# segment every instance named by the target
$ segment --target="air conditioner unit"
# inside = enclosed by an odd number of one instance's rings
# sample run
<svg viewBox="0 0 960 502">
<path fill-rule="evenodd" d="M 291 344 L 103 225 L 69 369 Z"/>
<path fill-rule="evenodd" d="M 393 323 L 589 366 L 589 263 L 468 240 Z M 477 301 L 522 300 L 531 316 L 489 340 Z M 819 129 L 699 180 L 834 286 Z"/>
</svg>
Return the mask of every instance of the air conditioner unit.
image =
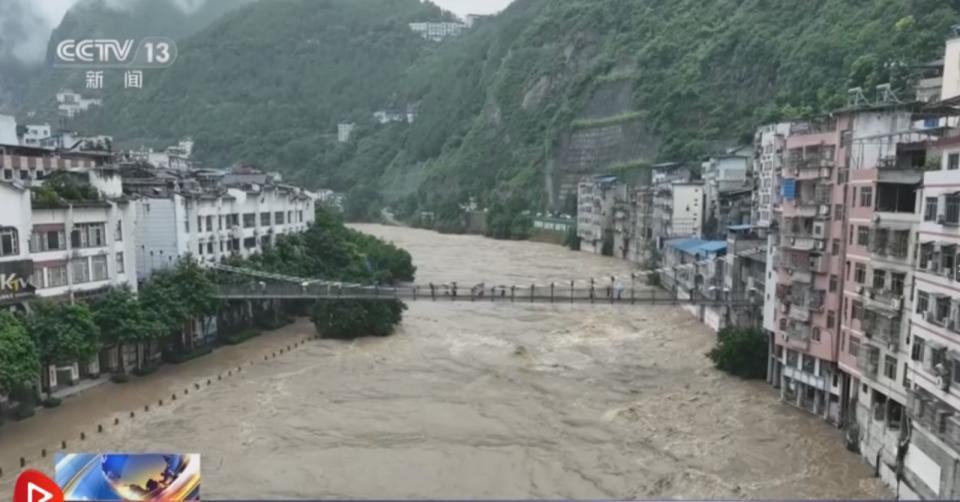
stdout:
<svg viewBox="0 0 960 502">
<path fill-rule="evenodd" d="M 859 286 L 857 289 L 857 294 L 862 296 L 863 295 L 865 291 L 865 287 L 863 286 Z"/>
</svg>

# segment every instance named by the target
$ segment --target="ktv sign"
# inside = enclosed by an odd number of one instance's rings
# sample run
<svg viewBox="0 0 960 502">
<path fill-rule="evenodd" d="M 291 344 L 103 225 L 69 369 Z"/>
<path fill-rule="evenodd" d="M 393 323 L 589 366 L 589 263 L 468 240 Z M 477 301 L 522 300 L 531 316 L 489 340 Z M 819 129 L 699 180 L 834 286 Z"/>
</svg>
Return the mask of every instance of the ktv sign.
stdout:
<svg viewBox="0 0 960 502">
<path fill-rule="evenodd" d="M 163 37 L 148 37 L 139 41 L 132 39 L 110 39 L 106 38 L 88 39 L 64 39 L 57 44 L 53 67 L 78 67 L 99 69 L 106 68 L 160 68 L 170 66 L 175 60 L 178 54 L 176 43 L 171 39 Z"/>
<path fill-rule="evenodd" d="M 23 260 L 14 262 L 0 263 L 0 304 L 15 302 L 34 296 L 36 289 L 28 281 L 33 271 L 33 262 L 29 260 Z"/>
</svg>

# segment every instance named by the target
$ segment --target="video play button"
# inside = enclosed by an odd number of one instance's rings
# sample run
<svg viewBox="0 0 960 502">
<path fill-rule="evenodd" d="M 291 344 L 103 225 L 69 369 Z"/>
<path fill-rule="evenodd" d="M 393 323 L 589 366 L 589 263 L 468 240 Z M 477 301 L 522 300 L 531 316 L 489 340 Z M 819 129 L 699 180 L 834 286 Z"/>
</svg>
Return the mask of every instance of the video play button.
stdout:
<svg viewBox="0 0 960 502">
<path fill-rule="evenodd" d="M 61 490 L 55 482 L 41 472 L 34 470 L 25 470 L 18 478 L 15 485 L 13 502 L 63 502 L 63 495 Z"/>
</svg>

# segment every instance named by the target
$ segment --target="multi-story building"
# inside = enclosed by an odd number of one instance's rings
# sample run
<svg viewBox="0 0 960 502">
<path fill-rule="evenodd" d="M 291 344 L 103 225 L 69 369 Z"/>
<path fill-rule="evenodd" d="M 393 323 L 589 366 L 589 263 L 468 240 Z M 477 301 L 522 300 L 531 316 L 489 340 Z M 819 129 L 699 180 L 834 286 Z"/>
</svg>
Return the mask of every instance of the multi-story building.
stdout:
<svg viewBox="0 0 960 502">
<path fill-rule="evenodd" d="M 702 236 L 704 207 L 704 189 L 702 181 L 668 181 L 659 182 L 654 188 L 653 229 L 653 235 L 661 249 L 665 240 L 685 237 L 697 237 Z"/>
<path fill-rule="evenodd" d="M 614 255 L 639 264 L 647 264 L 654 246 L 652 225 L 653 221 L 653 191 L 648 185 L 639 187 L 628 187 L 624 190 L 625 198 L 616 200 L 614 210 Z"/>
<path fill-rule="evenodd" d="M 26 300 L 36 297 L 74 301 L 98 295 L 113 287 L 124 286 L 135 291 L 137 286 L 132 268 L 135 261 L 133 235 L 134 223 L 131 203 L 123 198 L 117 173 L 109 168 L 93 168 L 63 173 L 91 186 L 98 195 L 87 200 L 62 200 L 39 199 L 32 197 L 32 191 L 43 184 L 42 180 L 0 182 L 0 205 L 3 209 L 5 225 L 0 229 L 0 268 L 4 277 L 0 291 L 0 302 L 6 307 L 18 308 Z M 52 390 L 77 382 L 81 378 L 98 376 L 102 368 L 117 368 L 120 355 L 114 347 L 108 347 L 90 361 L 79 361 L 66 365 L 52 365 L 43 372 L 43 387 Z"/>
<path fill-rule="evenodd" d="M 51 126 L 45 123 L 45 124 L 24 125 L 24 131 L 21 140 L 21 144 L 28 146 L 40 146 L 44 140 L 52 136 Z"/>
<path fill-rule="evenodd" d="M 922 180 L 927 136 L 914 122 L 915 105 L 879 102 L 874 105 L 844 112 L 849 121 L 848 148 L 845 164 L 849 180 L 844 204 L 846 216 L 845 254 L 839 366 L 849 377 L 847 423 L 862 455 L 876 468 L 891 475 L 897 471 L 903 442 L 910 432 L 905 422 L 909 354 L 906 350 L 909 285 L 913 283 L 914 230 L 918 220 L 916 212 L 916 191 Z"/>
<path fill-rule="evenodd" d="M 439 42 L 449 37 L 455 37 L 460 35 L 469 27 L 466 24 L 453 22 L 416 22 L 409 24 L 409 28 L 414 32 L 426 39 Z"/>
<path fill-rule="evenodd" d="M 946 136 L 929 142 L 921 192 L 918 197 L 915 251 L 912 302 L 903 313 L 909 330 L 904 344 L 909 371 L 904 377 L 904 386 L 907 393 L 907 414 L 910 423 L 909 444 L 903 456 L 903 478 L 918 496 L 929 499 L 960 499 L 960 307 L 956 299 L 960 293 L 960 253 L 960 137 L 953 128 Z M 950 109 L 951 120 L 934 122 L 955 124 L 960 112 L 956 108 L 960 91 L 960 71 L 955 62 L 960 60 L 960 37 L 947 41 L 940 100 L 934 107 Z"/>
<path fill-rule="evenodd" d="M 278 235 L 304 231 L 314 219 L 314 196 L 300 189 L 283 184 L 249 185 L 203 185 L 198 183 L 213 183 L 208 179 L 186 187 L 179 177 L 172 188 L 160 189 L 135 182 L 134 174 L 130 173 L 131 178 L 124 179 L 126 192 L 137 195 L 136 207 L 137 225 L 135 237 L 137 251 L 136 270 L 140 280 L 148 279 L 154 271 L 172 266 L 181 258 L 190 255 L 202 264 L 217 263 L 230 256 L 248 257 L 261 252 L 264 246 L 272 244 Z"/>
<path fill-rule="evenodd" d="M 625 198 L 626 186 L 615 176 L 596 176 L 583 179 L 578 186 L 578 201 L 577 234 L 580 239 L 580 249 L 585 252 L 596 254 L 614 254 L 613 234 L 614 212 L 616 200 Z M 604 250 L 605 244 L 608 249 Z"/>
<path fill-rule="evenodd" d="M 87 111 L 92 106 L 102 106 L 102 100 L 97 98 L 87 98 L 80 94 L 69 90 L 63 90 L 56 94 L 58 105 L 59 114 L 68 118 L 72 118 L 83 112 Z"/>
<path fill-rule="evenodd" d="M 731 150 L 722 155 L 712 157 L 702 163 L 702 175 L 704 190 L 704 232 L 714 238 L 726 238 L 726 226 L 750 223 L 750 203 L 752 199 L 753 184 L 752 177 L 752 148 L 745 147 Z M 740 215 L 740 198 L 747 198 L 745 217 Z"/>
<path fill-rule="evenodd" d="M 782 220 L 779 227 L 777 255 L 772 257 L 777 274 L 774 319 L 776 336 L 774 340 L 773 355 L 777 362 L 773 370 L 780 375 L 781 399 L 838 424 L 841 416 L 841 379 L 836 367 L 842 268 L 842 209 L 843 191 L 838 172 L 833 166 L 839 153 L 841 123 L 829 122 L 824 125 L 810 125 L 792 131 L 785 141 L 785 164 L 782 175 Z"/>
</svg>

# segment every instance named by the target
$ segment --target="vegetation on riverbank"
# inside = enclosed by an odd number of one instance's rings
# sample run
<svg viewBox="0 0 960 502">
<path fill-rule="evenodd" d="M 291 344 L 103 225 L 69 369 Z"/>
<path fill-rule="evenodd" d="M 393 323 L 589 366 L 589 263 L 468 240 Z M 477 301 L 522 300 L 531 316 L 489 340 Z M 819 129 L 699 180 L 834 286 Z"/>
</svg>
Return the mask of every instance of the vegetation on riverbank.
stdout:
<svg viewBox="0 0 960 502">
<path fill-rule="evenodd" d="M 717 346 L 707 354 L 714 364 L 716 368 L 736 376 L 746 379 L 761 379 L 766 378 L 768 354 L 768 339 L 763 333 L 756 329 L 734 328 L 723 328 L 718 334 Z"/>
<path fill-rule="evenodd" d="M 352 283 L 390 285 L 413 281 L 416 269 L 408 252 L 382 240 L 345 227 L 340 216 L 323 208 L 317 208 L 316 221 L 304 233 L 278 236 L 275 244 L 265 249 L 262 254 L 233 264 L 259 270 L 298 277 L 315 278 Z M 367 336 L 385 336 L 391 334 L 395 326 L 401 322 L 405 305 L 397 300 L 366 301 L 322 300 L 313 305 L 312 317 L 320 335 L 332 338 L 353 338 Z"/>
</svg>

